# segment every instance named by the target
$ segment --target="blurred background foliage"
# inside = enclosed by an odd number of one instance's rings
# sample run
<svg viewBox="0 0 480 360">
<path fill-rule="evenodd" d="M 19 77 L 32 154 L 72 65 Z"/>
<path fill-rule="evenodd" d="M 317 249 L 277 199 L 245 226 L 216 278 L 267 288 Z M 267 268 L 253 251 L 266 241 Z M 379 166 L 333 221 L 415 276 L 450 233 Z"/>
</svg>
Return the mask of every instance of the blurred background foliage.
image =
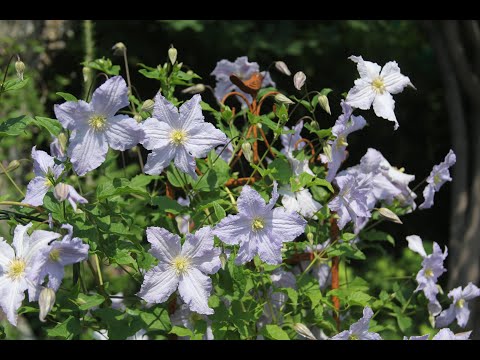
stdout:
<svg viewBox="0 0 480 360">
<path fill-rule="evenodd" d="M 396 113 L 400 126 L 395 132 L 392 123 L 375 117 L 372 111 L 359 113 L 365 116 L 369 126 L 349 138 L 350 155 L 345 167 L 357 164 L 370 146 L 381 151 L 391 164 L 416 175 L 415 185 L 428 175 L 433 165 L 439 163 L 452 146 L 442 81 L 433 50 L 426 32 L 418 21 L 373 20 L 319 21 L 285 20 L 277 21 L 231 20 L 165 20 L 151 21 L 141 20 L 113 21 L 93 21 L 94 58 L 108 57 L 117 64 L 122 65 L 122 58 L 113 56 L 111 47 L 120 41 L 127 45 L 132 83 L 139 90 L 143 100 L 154 97 L 158 89 L 158 83 L 139 74 L 138 62 L 153 67 L 166 61 L 168 49 L 172 43 L 178 51 L 178 59 L 191 68 L 202 77 L 201 83 L 215 86 L 214 77 L 210 75 L 218 60 L 225 59 L 233 61 L 240 56 L 247 55 L 250 61 L 259 62 L 261 70 L 266 70 L 275 60 L 284 60 L 293 73 L 302 70 L 307 76 L 308 90 L 334 89 L 329 96 L 333 116 L 320 111 L 318 119 L 322 128 L 332 127 L 340 111 L 341 94 L 350 89 L 358 75 L 355 64 L 347 59 L 350 55 L 362 55 L 364 59 L 382 64 L 392 60 L 397 61 L 404 75 L 408 75 L 418 90 L 406 91 L 396 97 Z M 26 74 L 31 80 L 27 88 L 1 100 L 0 120 L 22 114 L 53 117 L 53 104 L 63 102 L 56 92 L 68 92 L 80 97 L 84 90 L 81 62 L 85 60 L 84 25 L 82 21 L 45 20 L 0 21 L 0 68 L 2 74 L 10 56 L 19 52 L 27 67 Z M 376 275 L 389 269 L 387 276 L 400 276 L 412 275 L 418 271 L 421 259 L 405 250 L 406 246 L 405 235 L 417 234 L 427 241 L 435 241 L 444 246 L 448 241 L 451 202 L 449 194 L 449 183 L 436 195 L 434 208 L 426 211 L 417 211 L 402 218 L 403 226 L 383 222 L 378 228 L 391 234 L 397 242 L 395 247 L 383 243 L 384 252 L 374 248 L 367 254 L 369 266 L 359 263 L 362 273 L 355 274 L 366 278 L 377 289 L 391 289 L 391 285 Z M 6 164 L 13 159 L 29 159 L 31 148 L 35 143 L 40 149 L 47 149 L 50 139 L 38 137 L 32 127 L 32 132 L 4 139 L 0 145 L 0 160 Z M 271 76 L 280 90 L 287 94 L 299 96 L 291 78 L 277 72 L 274 67 L 270 67 Z M 26 160 L 14 174 L 18 183 L 28 183 L 21 177 L 31 172 L 31 162 Z M 10 191 L 9 184 L 0 177 L 1 192 L 0 197 Z M 209 91 L 202 94 L 206 102 L 214 104 L 215 100 Z M 0 224 L 0 235 L 4 235 L 9 231 L 5 224 Z M 303 115 L 299 111 L 291 120 L 292 124 Z M 415 283 L 410 280 L 407 293 L 415 288 Z M 446 285 L 446 275 L 439 280 L 442 285 Z M 422 201 L 421 190 L 416 191 Z"/>
</svg>

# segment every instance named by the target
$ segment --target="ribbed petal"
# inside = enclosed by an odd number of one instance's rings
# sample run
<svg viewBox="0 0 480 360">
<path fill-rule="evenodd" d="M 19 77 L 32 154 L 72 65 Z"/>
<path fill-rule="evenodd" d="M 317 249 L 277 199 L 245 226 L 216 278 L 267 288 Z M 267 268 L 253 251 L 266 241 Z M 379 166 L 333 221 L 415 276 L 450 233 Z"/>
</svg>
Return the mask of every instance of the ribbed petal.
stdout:
<svg viewBox="0 0 480 360">
<path fill-rule="evenodd" d="M 198 229 L 194 235 L 190 234 L 186 234 L 186 239 L 183 245 L 181 253 L 185 257 L 189 259 L 192 265 L 201 271 L 207 274 L 212 274 L 217 272 L 221 266 L 219 256 L 222 249 L 214 247 L 213 234 L 212 229 L 208 226 L 205 227 Z"/>
<path fill-rule="evenodd" d="M 145 133 L 145 136 L 141 143 L 147 150 L 152 150 L 158 148 L 162 148 L 166 146 L 171 144 L 171 134 L 173 130 L 169 123 L 158 120 L 154 118 L 149 118 L 142 122 L 141 125 Z"/>
<path fill-rule="evenodd" d="M 88 120 L 93 112 L 91 105 L 82 100 L 77 101 L 79 102 L 69 101 L 59 105 L 58 104 L 54 105 L 54 112 L 56 117 L 63 127 L 70 130 L 73 130 L 81 128 L 86 128 L 88 125 Z"/>
<path fill-rule="evenodd" d="M 196 123 L 194 127 L 189 130 L 187 140 L 185 144 L 185 148 L 196 158 L 203 158 L 215 147 L 227 143 L 227 138 L 225 134 L 216 128 L 210 123 L 203 122 L 201 123 Z"/>
<path fill-rule="evenodd" d="M 85 132 L 80 132 L 76 131 L 74 135 L 70 139 L 70 144 L 68 148 L 68 155 L 71 159 L 72 164 L 75 171 L 79 176 L 83 176 L 88 172 L 99 167 L 105 160 L 108 149 L 108 144 L 105 137 L 105 134 L 101 132 L 95 132 L 91 127 Z"/>
<path fill-rule="evenodd" d="M 380 117 L 384 118 L 395 123 L 394 128 L 395 130 L 399 127 L 396 117 L 394 113 L 395 103 L 391 94 L 387 92 L 382 93 L 384 94 L 377 94 L 373 102 L 373 108 L 376 115 Z"/>
<path fill-rule="evenodd" d="M 108 118 L 112 117 L 121 109 L 125 107 L 129 104 L 128 97 L 128 89 L 125 80 L 120 76 L 114 76 L 108 80 L 95 90 L 92 96 L 91 104 L 92 108 L 96 114 L 102 115 Z"/>
<path fill-rule="evenodd" d="M 174 163 L 177 168 L 181 171 L 191 176 L 195 181 L 198 177 L 195 171 L 196 165 L 195 158 L 187 152 L 187 150 L 182 146 L 178 146 L 176 149 Z"/>
<path fill-rule="evenodd" d="M 364 61 L 362 57 L 363 56 L 353 56 L 353 55 L 348 58 L 357 64 L 357 69 L 362 79 L 363 78 L 364 78 L 368 80 L 372 80 L 379 76 L 381 68 L 378 64 L 368 61 Z"/>
<path fill-rule="evenodd" d="M 147 156 L 147 161 L 144 168 L 144 173 L 152 175 L 158 175 L 169 165 L 171 161 L 175 156 L 175 148 L 167 145 L 161 148 L 155 149 Z"/>
<path fill-rule="evenodd" d="M 207 315 L 215 313 L 208 305 L 208 298 L 212 288 L 211 278 L 203 274 L 196 268 L 192 268 L 181 276 L 178 288 L 180 294 L 182 298 L 192 311 L 194 311 L 200 314 L 205 314 Z"/>
<path fill-rule="evenodd" d="M 176 290 L 179 283 L 179 278 L 174 270 L 170 267 L 164 264 L 160 264 L 146 273 L 140 290 L 136 295 L 150 303 L 161 303 L 167 300 L 170 295 Z"/>
<path fill-rule="evenodd" d="M 396 61 L 391 61 L 386 63 L 381 71 L 380 75 L 383 79 L 384 84 L 387 91 L 392 94 L 396 94 L 402 92 L 405 87 L 412 83 L 407 76 L 405 76 L 400 73 L 400 69 Z"/>
<path fill-rule="evenodd" d="M 181 128 L 186 131 L 190 131 L 196 127 L 198 122 L 203 122 L 204 118 L 200 104 L 201 98 L 201 94 L 196 94 L 189 100 L 182 104 L 179 110 L 180 116 Z"/>
<path fill-rule="evenodd" d="M 1 237 L 0 238 L 0 273 L 3 273 L 7 271 L 7 267 L 11 260 L 15 257 L 15 253 L 12 247 Z"/>
<path fill-rule="evenodd" d="M 162 262 L 171 263 L 175 257 L 181 253 L 181 249 L 180 238 L 178 235 L 170 233 L 169 231 L 163 228 L 157 227 L 148 227 L 146 231 L 148 241 L 151 245 L 150 253 Z"/>
<path fill-rule="evenodd" d="M 251 226 L 251 220 L 243 216 L 239 215 L 229 215 L 222 219 L 216 226 L 213 232 L 221 241 L 229 245 L 237 244 L 241 241 L 248 236 L 252 229 Z"/>
<path fill-rule="evenodd" d="M 282 208 L 275 208 L 273 211 L 273 215 L 271 221 L 271 227 L 269 226 L 272 232 L 273 237 L 280 242 L 288 242 L 292 241 L 300 235 L 304 233 L 305 228 L 307 221 L 301 217 L 298 213 L 294 212 L 289 212 Z"/>
<path fill-rule="evenodd" d="M 28 183 L 27 188 L 25 199 L 21 202 L 35 206 L 39 206 L 43 205 L 43 200 L 46 194 L 51 187 L 51 185 L 47 183 L 47 179 L 45 177 L 37 176 Z"/>
<path fill-rule="evenodd" d="M 109 145 L 112 149 L 123 151 L 131 148 L 135 146 L 143 140 L 145 136 L 145 133 L 136 120 L 125 115 L 117 115 L 108 119 L 108 124 L 105 133 Z"/>
<path fill-rule="evenodd" d="M 282 244 L 281 240 L 272 233 L 268 228 L 267 230 L 259 231 L 253 234 L 252 239 L 254 236 L 257 247 L 257 251 L 259 256 L 261 260 L 268 264 L 273 265 L 280 264 L 282 261 L 282 256 L 281 252 Z"/>
<path fill-rule="evenodd" d="M 25 297 L 25 290 L 27 290 L 27 283 L 25 279 L 21 278 L 17 280 L 13 280 L 3 275 L 0 279 L 0 305 L 6 315 L 8 320 L 12 325 L 17 326 L 17 312 L 23 301 Z"/>
<path fill-rule="evenodd" d="M 49 170 L 49 169 L 54 167 L 55 163 L 53 157 L 49 155 L 44 151 L 40 150 L 36 150 L 36 145 L 32 149 L 31 154 L 33 161 L 34 172 L 36 176 L 40 176 L 45 177 Z"/>
<path fill-rule="evenodd" d="M 419 254 L 423 257 L 426 257 L 427 255 L 424 248 L 422 239 L 417 235 L 411 235 L 406 237 L 406 239 L 408 243 L 408 247 L 413 251 Z"/>
<path fill-rule="evenodd" d="M 153 114 L 153 117 L 157 119 L 162 122 L 166 122 L 171 128 L 180 129 L 181 127 L 180 116 L 176 107 L 171 103 L 164 97 L 163 97 L 159 91 L 155 97 L 155 102 Z"/>
</svg>

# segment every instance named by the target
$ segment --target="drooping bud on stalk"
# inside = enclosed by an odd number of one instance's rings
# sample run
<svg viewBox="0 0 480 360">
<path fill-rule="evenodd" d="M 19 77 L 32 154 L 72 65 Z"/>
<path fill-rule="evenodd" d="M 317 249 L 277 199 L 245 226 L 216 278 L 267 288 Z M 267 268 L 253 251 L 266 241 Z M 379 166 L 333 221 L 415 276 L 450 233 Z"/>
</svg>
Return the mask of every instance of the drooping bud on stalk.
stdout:
<svg viewBox="0 0 480 360">
<path fill-rule="evenodd" d="M 308 232 L 306 236 L 308 241 L 312 244 L 313 244 L 314 238 L 314 234 L 312 232 Z"/>
<path fill-rule="evenodd" d="M 376 209 L 382 217 L 386 219 L 395 223 L 402 224 L 403 224 L 399 217 L 393 212 L 390 209 L 381 207 L 383 208 L 380 208 Z"/>
<path fill-rule="evenodd" d="M 177 59 L 177 49 L 172 46 L 174 45 L 171 45 L 170 49 L 168 51 L 168 56 L 170 61 L 172 65 L 174 65 Z"/>
<path fill-rule="evenodd" d="M 290 104 L 294 104 L 294 102 L 284 95 L 280 93 L 276 95 L 275 94 L 274 100 L 275 98 L 275 101 L 281 104 L 290 105 Z"/>
<path fill-rule="evenodd" d="M 141 111 L 150 112 L 153 110 L 154 106 L 154 101 L 150 99 L 146 99 L 148 100 L 145 100 L 141 107 Z"/>
<path fill-rule="evenodd" d="M 56 199 L 60 202 L 66 200 L 69 194 L 69 188 L 67 184 L 63 183 L 59 183 L 55 186 L 54 191 L 54 195 Z"/>
<path fill-rule="evenodd" d="M 323 161 L 322 159 L 322 162 L 331 162 L 332 160 L 332 148 L 330 144 L 326 143 L 323 146 L 323 150 L 324 156 L 327 161 Z"/>
<path fill-rule="evenodd" d="M 299 335 L 304 337 L 310 340 L 317 340 L 315 336 L 312 333 L 304 324 L 300 323 L 295 323 L 293 327 L 294 329 Z"/>
<path fill-rule="evenodd" d="M 204 84 L 195 84 L 195 85 L 188 87 L 182 90 L 181 92 L 187 94 L 196 94 L 204 92 L 206 88 Z"/>
<path fill-rule="evenodd" d="M 226 254 L 222 252 L 219 257 L 220 258 L 221 266 L 222 270 L 224 270 L 228 259 L 227 260 L 227 256 Z"/>
<path fill-rule="evenodd" d="M 82 71 L 83 77 L 84 82 L 86 83 L 90 80 L 91 72 L 92 72 L 91 68 L 87 67 L 83 67 Z"/>
<path fill-rule="evenodd" d="M 310 124 L 312 127 L 312 128 L 316 130 L 320 129 L 320 127 L 317 121 L 316 120 L 312 120 L 310 123 Z"/>
<path fill-rule="evenodd" d="M 25 64 L 21 61 L 20 57 L 17 54 L 17 60 L 15 63 L 15 67 L 17 74 L 18 78 L 21 80 L 25 79 L 24 78 L 23 76 L 24 74 L 25 68 Z"/>
<path fill-rule="evenodd" d="M 126 49 L 126 47 L 124 43 L 122 42 L 118 42 L 112 47 L 113 53 L 113 54 L 119 56 L 123 55 Z"/>
<path fill-rule="evenodd" d="M 288 76 L 291 76 L 291 72 L 290 71 L 285 63 L 286 62 L 280 61 L 276 61 L 275 64 L 276 69 L 280 72 Z"/>
<path fill-rule="evenodd" d="M 46 317 L 53 307 L 56 298 L 54 290 L 50 288 L 47 288 L 43 287 L 40 293 L 38 302 L 39 304 L 39 320 L 42 322 L 46 322 Z"/>
<path fill-rule="evenodd" d="M 294 85 L 297 90 L 301 90 L 301 89 L 305 83 L 306 79 L 306 76 L 301 70 L 294 75 L 294 80 L 293 78 Z"/>
<path fill-rule="evenodd" d="M 135 114 L 133 118 L 137 121 L 137 123 L 143 122 L 142 121 L 143 119 L 141 115 L 137 114 Z"/>
<path fill-rule="evenodd" d="M 15 170 L 20 166 L 20 162 L 18 160 L 14 160 L 10 162 L 6 168 L 5 171 L 7 173 L 11 172 Z"/>
<path fill-rule="evenodd" d="M 246 159 L 248 162 L 252 162 L 253 158 L 253 153 L 251 145 L 249 142 L 244 142 L 241 147 L 242 147 L 243 154 Z"/>
<path fill-rule="evenodd" d="M 326 111 L 330 116 L 331 114 L 331 109 L 330 111 L 329 101 L 326 95 L 320 94 L 318 96 L 318 102 L 324 111 Z"/>
</svg>

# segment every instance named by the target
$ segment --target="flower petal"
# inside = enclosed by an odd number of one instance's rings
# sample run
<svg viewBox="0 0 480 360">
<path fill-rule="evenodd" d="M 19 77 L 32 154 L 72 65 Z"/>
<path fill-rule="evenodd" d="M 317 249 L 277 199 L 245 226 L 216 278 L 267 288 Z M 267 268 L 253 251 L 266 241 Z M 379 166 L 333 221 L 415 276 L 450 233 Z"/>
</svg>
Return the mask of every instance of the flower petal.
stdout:
<svg viewBox="0 0 480 360">
<path fill-rule="evenodd" d="M 423 203 L 419 205 L 419 209 L 428 209 L 432 207 L 434 203 L 434 196 L 435 192 L 434 185 L 432 184 L 427 184 L 423 191 L 424 201 Z"/>
<path fill-rule="evenodd" d="M 168 262 L 168 263 L 172 262 L 175 257 L 181 253 L 181 249 L 180 238 L 178 235 L 170 233 L 169 231 L 163 228 L 157 227 L 148 227 L 146 231 L 148 241 L 151 245 L 151 249 L 149 251 L 151 254 L 161 261 Z"/>
<path fill-rule="evenodd" d="M 105 133 L 109 145 L 112 149 L 123 151 L 132 148 L 143 140 L 145 136 L 145 133 L 136 120 L 125 115 L 117 115 L 108 119 L 108 124 Z"/>
<path fill-rule="evenodd" d="M 153 268 L 145 274 L 141 288 L 137 295 L 149 303 L 161 303 L 167 300 L 170 295 L 175 291 L 179 283 L 179 278 L 173 269 L 165 264 L 160 264 Z"/>
<path fill-rule="evenodd" d="M 88 126 L 88 120 L 93 112 L 91 105 L 82 100 L 77 101 L 79 102 L 69 101 L 65 102 L 59 105 L 58 104 L 54 105 L 54 112 L 56 117 L 63 127 L 70 130 L 74 130 L 80 127 L 85 128 Z"/>
<path fill-rule="evenodd" d="M 267 205 L 267 209 L 269 210 L 273 209 L 278 199 L 279 195 L 277 189 L 278 189 L 278 185 L 277 181 L 274 181 L 273 183 L 273 187 L 271 197 Z"/>
<path fill-rule="evenodd" d="M 35 257 L 36 257 L 43 248 L 47 247 L 50 242 L 57 239 L 61 237 L 61 234 L 56 233 L 51 231 L 39 230 L 34 230 L 30 236 L 25 234 L 28 240 L 28 246 L 25 250 L 24 254 L 20 256 L 25 258 L 27 265 L 30 265 L 32 261 L 36 261 Z M 19 256 L 18 251 L 17 252 L 17 256 Z"/>
<path fill-rule="evenodd" d="M 128 89 L 125 80 L 120 76 L 114 76 L 108 80 L 95 90 L 92 96 L 91 104 L 92 108 L 96 114 L 103 115 L 108 118 L 112 117 L 121 109 L 125 107 L 129 104 L 128 95 Z"/>
<path fill-rule="evenodd" d="M 7 271 L 6 269 L 11 260 L 15 257 L 15 253 L 13 249 L 10 244 L 8 244 L 1 236 L 0 238 L 0 274 L 4 273 Z"/>
<path fill-rule="evenodd" d="M 252 218 L 256 216 L 265 212 L 266 205 L 264 200 L 257 191 L 255 191 L 250 185 L 245 185 L 242 189 L 241 193 L 237 200 L 237 206 L 240 213 L 247 217 Z"/>
<path fill-rule="evenodd" d="M 300 210 L 299 211 L 302 216 L 309 218 L 313 217 L 315 220 L 316 214 L 322 207 L 320 203 L 313 199 L 312 195 L 308 189 L 303 189 L 295 193 L 297 201 L 300 206 Z M 290 213 L 292 211 L 289 210 L 285 207 Z"/>
<path fill-rule="evenodd" d="M 176 149 L 174 163 L 177 168 L 181 171 L 191 176 L 195 181 L 198 177 L 195 171 L 196 165 L 195 158 L 187 152 L 187 150 L 182 146 L 178 146 Z"/>
<path fill-rule="evenodd" d="M 392 94 L 396 94 L 402 92 L 405 87 L 409 85 L 412 85 L 410 79 L 406 76 L 405 76 L 400 73 L 400 69 L 396 61 L 391 61 L 386 63 L 381 71 L 380 75 L 383 79 L 384 85 L 387 91 Z"/>
<path fill-rule="evenodd" d="M 25 297 L 25 290 L 27 290 L 27 281 L 23 278 L 16 280 L 12 280 L 6 276 L 0 276 L 0 306 L 3 310 L 6 315 L 8 320 L 12 325 L 17 326 L 17 312 L 23 301 Z"/>
<path fill-rule="evenodd" d="M 285 208 L 278 207 L 273 210 L 273 214 L 271 220 L 271 227 L 269 227 L 272 231 L 273 238 L 277 239 L 281 242 L 288 242 L 292 241 L 300 235 L 304 233 L 305 228 L 307 221 L 301 217 L 298 213 L 294 212 L 287 212 Z"/>
<path fill-rule="evenodd" d="M 257 251 L 259 256 L 261 260 L 268 264 L 273 265 L 280 264 L 282 261 L 282 255 L 281 253 L 282 243 L 280 239 L 276 238 L 272 231 L 259 231 L 253 234 L 252 237 L 255 237 L 255 241 L 257 245 Z"/>
<path fill-rule="evenodd" d="M 469 319 L 470 313 L 470 311 L 468 307 L 468 303 L 465 303 L 463 307 L 456 310 L 456 317 L 458 325 L 463 328 L 467 325 Z"/>
<path fill-rule="evenodd" d="M 227 139 L 226 135 L 210 123 L 204 122 L 200 123 L 196 123 L 194 127 L 189 130 L 187 139 L 185 143 L 185 148 L 196 158 L 202 158 L 206 157 L 209 152 L 215 147 L 226 143 Z"/>
<path fill-rule="evenodd" d="M 217 236 L 221 241 L 229 245 L 237 244 L 243 239 L 248 236 L 251 231 L 251 220 L 241 215 L 229 215 L 222 219 L 216 226 L 213 231 L 213 234 Z"/>
<path fill-rule="evenodd" d="M 364 61 L 362 57 L 363 56 L 353 56 L 353 55 L 348 58 L 354 62 L 357 63 L 357 69 L 361 77 L 370 80 L 372 80 L 379 76 L 381 68 L 378 64 L 368 61 Z"/>
<path fill-rule="evenodd" d="M 336 335 L 329 339 L 332 340 L 349 340 L 351 333 L 349 330 L 345 330 Z"/>
<path fill-rule="evenodd" d="M 35 206 L 39 206 L 43 205 L 43 200 L 46 194 L 51 186 L 47 181 L 46 177 L 37 176 L 28 183 L 27 188 L 26 195 L 22 202 L 28 204 Z"/>
<path fill-rule="evenodd" d="M 252 260 L 258 250 L 257 238 L 251 232 L 248 237 L 244 238 L 240 243 L 240 247 L 235 260 L 235 265 L 241 265 L 247 262 Z"/>
<path fill-rule="evenodd" d="M 406 239 L 408 243 L 408 247 L 413 251 L 419 254 L 423 257 L 425 258 L 427 255 L 424 248 L 422 239 L 417 235 L 411 235 L 406 237 Z"/>
<path fill-rule="evenodd" d="M 28 250 L 29 246 L 29 241 L 30 241 L 27 230 L 34 224 L 30 223 L 26 225 L 17 225 L 14 230 L 14 236 L 12 244 L 15 250 L 16 257 L 24 257 Z"/>
<path fill-rule="evenodd" d="M 144 131 L 145 135 L 144 139 L 140 143 L 148 150 L 152 150 L 157 148 L 161 148 L 171 144 L 171 134 L 173 129 L 169 123 L 161 121 L 157 119 L 153 118 L 147 118 L 141 125 Z"/>
<path fill-rule="evenodd" d="M 71 185 L 67 185 L 68 189 L 68 193 L 67 198 L 69 202 L 74 210 L 75 211 L 77 207 L 77 203 L 83 204 L 88 203 L 88 200 L 81 196 Z"/>
<path fill-rule="evenodd" d="M 208 300 L 212 287 L 211 278 L 203 274 L 197 268 L 191 268 L 189 271 L 181 275 L 178 288 L 180 294 L 182 298 L 192 311 L 194 311 L 200 314 L 205 314 L 207 315 L 215 313 L 208 305 Z"/>
<path fill-rule="evenodd" d="M 468 301 L 480 296 L 480 290 L 477 286 L 470 282 L 469 282 L 467 286 L 464 289 L 462 293 L 462 297 L 466 300 Z"/>
<path fill-rule="evenodd" d="M 455 309 L 455 304 L 451 304 L 449 308 L 443 311 L 439 314 L 435 320 L 435 327 L 440 328 L 446 327 L 447 326 L 454 321 L 456 316 Z"/>
<path fill-rule="evenodd" d="M 71 137 L 68 149 L 68 155 L 71 159 L 72 164 L 75 171 L 79 176 L 83 176 L 88 172 L 99 167 L 105 160 L 108 149 L 108 144 L 104 134 L 95 132 L 91 127 L 86 132 L 75 131 Z"/>
<path fill-rule="evenodd" d="M 181 128 L 186 131 L 191 130 L 195 123 L 195 128 L 198 122 L 203 122 L 204 118 L 200 104 L 201 98 L 201 94 L 196 94 L 189 100 L 182 104 L 179 110 L 180 116 Z"/>
<path fill-rule="evenodd" d="M 162 122 L 166 122 L 171 128 L 175 128 L 177 129 L 181 128 L 181 124 L 179 120 L 180 115 L 177 108 L 158 92 L 155 98 L 155 102 L 153 114 L 153 117 L 157 119 Z"/>
<path fill-rule="evenodd" d="M 373 108 L 376 115 L 380 117 L 384 118 L 395 123 L 394 127 L 395 131 L 399 126 L 394 112 L 395 102 L 391 94 L 387 92 L 382 93 L 384 94 L 377 94 L 373 102 Z"/>
<path fill-rule="evenodd" d="M 212 274 L 217 272 L 221 266 L 220 258 L 219 257 L 222 249 L 214 247 L 213 233 L 211 227 L 207 226 L 198 229 L 194 235 L 190 234 L 186 234 L 186 239 L 183 245 L 181 253 L 187 258 L 190 259 L 191 263 L 201 271 L 208 274 Z"/>
<path fill-rule="evenodd" d="M 350 331 L 358 335 L 368 332 L 369 326 L 370 321 L 373 315 L 373 312 L 370 307 L 366 306 L 363 311 L 363 315 L 361 319 L 360 319 L 355 323 L 350 326 Z"/>
<path fill-rule="evenodd" d="M 152 175 L 157 175 L 161 173 L 164 169 L 166 167 L 170 164 L 170 161 L 174 158 L 175 154 L 175 148 L 171 146 L 163 146 L 165 147 L 154 149 L 147 157 L 147 161 L 144 168 L 144 173 Z"/>
<path fill-rule="evenodd" d="M 45 177 L 49 171 L 49 169 L 54 167 L 55 163 L 53 157 L 49 155 L 44 151 L 40 150 L 36 150 L 36 146 L 32 147 L 31 155 L 33 160 L 34 172 L 36 176 L 41 176 Z"/>
<path fill-rule="evenodd" d="M 355 82 L 355 86 L 349 90 L 345 102 L 352 107 L 359 108 L 365 110 L 369 110 L 375 98 L 376 94 L 372 87 L 370 83 L 363 79 L 360 79 Z"/>
</svg>

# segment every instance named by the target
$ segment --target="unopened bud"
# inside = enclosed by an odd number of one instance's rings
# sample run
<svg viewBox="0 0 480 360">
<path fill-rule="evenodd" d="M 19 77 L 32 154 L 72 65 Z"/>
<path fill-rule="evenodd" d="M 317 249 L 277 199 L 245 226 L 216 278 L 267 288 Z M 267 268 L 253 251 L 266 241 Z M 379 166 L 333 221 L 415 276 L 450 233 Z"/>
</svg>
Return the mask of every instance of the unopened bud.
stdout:
<svg viewBox="0 0 480 360">
<path fill-rule="evenodd" d="M 177 53 L 178 55 L 177 49 L 172 46 L 174 45 L 171 45 L 171 47 L 168 51 L 168 56 L 170 61 L 172 65 L 174 65 L 177 59 Z"/>
<path fill-rule="evenodd" d="M 393 212 L 390 209 L 386 208 L 379 208 L 377 210 L 382 217 L 386 219 L 395 223 L 402 224 L 403 224 L 399 217 Z"/>
<path fill-rule="evenodd" d="M 331 109 L 330 111 L 329 101 L 326 95 L 321 94 L 319 95 L 318 96 L 318 102 L 322 108 L 326 112 L 330 115 L 331 115 Z"/>
<path fill-rule="evenodd" d="M 153 109 L 155 104 L 153 100 L 149 99 L 148 99 L 146 100 L 145 100 L 141 107 L 141 111 L 151 112 Z"/>
<path fill-rule="evenodd" d="M 253 158 L 253 153 L 251 145 L 249 142 L 244 142 L 241 147 L 242 147 L 242 151 L 244 156 L 248 162 L 252 162 Z"/>
<path fill-rule="evenodd" d="M 280 61 L 276 61 L 275 64 L 276 69 L 280 72 L 288 76 L 291 76 L 291 72 L 290 71 L 285 63 L 286 62 Z"/>
<path fill-rule="evenodd" d="M 67 184 L 63 183 L 59 183 L 55 186 L 54 191 L 54 195 L 56 199 L 60 202 L 66 200 L 69 194 L 69 187 Z"/>
<path fill-rule="evenodd" d="M 17 56 L 17 60 L 15 63 L 15 67 L 17 74 L 18 78 L 21 80 L 25 79 L 24 78 L 23 76 L 24 74 L 25 68 L 25 64 L 21 61 L 19 56 Z"/>
<path fill-rule="evenodd" d="M 42 322 L 46 322 L 46 317 L 53 307 L 56 298 L 54 290 L 50 288 L 47 288 L 43 287 L 40 293 L 38 302 L 40 311 L 39 314 L 39 320 Z"/>
<path fill-rule="evenodd" d="M 17 160 L 12 160 L 8 165 L 5 170 L 6 173 L 16 170 L 20 165 L 20 162 Z"/>
<path fill-rule="evenodd" d="M 92 72 L 91 68 L 87 67 L 83 67 L 82 71 L 83 77 L 84 82 L 86 83 L 89 81 L 91 74 L 91 70 Z"/>
<path fill-rule="evenodd" d="M 142 121 L 143 119 L 141 115 L 137 114 L 135 114 L 133 118 L 137 121 L 137 123 L 143 122 Z"/>
<path fill-rule="evenodd" d="M 305 83 L 306 79 L 306 76 L 301 70 L 294 75 L 294 80 L 293 78 L 294 85 L 297 90 L 301 90 L 301 89 Z"/>
<path fill-rule="evenodd" d="M 182 93 L 191 94 L 196 94 L 204 92 L 206 88 L 204 84 L 196 84 L 192 86 L 186 88 L 181 91 Z"/>
<path fill-rule="evenodd" d="M 293 327 L 294 329 L 299 335 L 304 337 L 310 340 L 317 340 L 315 336 L 312 333 L 304 324 L 300 323 L 295 323 Z"/>
<path fill-rule="evenodd" d="M 314 239 L 314 234 L 312 232 L 308 232 L 306 236 L 308 241 L 311 243 L 313 243 Z"/>
<path fill-rule="evenodd" d="M 316 120 L 312 120 L 310 123 L 310 124 L 312 127 L 312 128 L 316 130 L 320 129 L 320 127 L 317 121 Z"/>
<path fill-rule="evenodd" d="M 188 75 L 192 75 L 195 73 L 191 70 L 189 70 L 185 73 Z M 183 66 L 183 63 L 179 63 L 180 68 L 181 66 L 182 64 Z"/>
<path fill-rule="evenodd" d="M 67 145 L 68 138 L 67 138 L 66 134 L 62 132 L 57 137 L 57 138 L 62 150 L 65 152 Z"/>
<path fill-rule="evenodd" d="M 224 270 L 227 262 L 227 255 L 225 253 L 221 253 L 219 257 L 220 258 L 221 266 L 222 270 Z"/>
<path fill-rule="evenodd" d="M 324 158 L 328 161 L 323 161 L 323 156 L 322 158 L 322 162 L 331 162 L 332 160 L 332 148 L 330 144 L 326 143 L 325 144 L 323 147 Z"/>
<path fill-rule="evenodd" d="M 280 93 L 276 95 L 275 94 L 274 100 L 275 98 L 275 101 L 281 104 L 290 105 L 290 104 L 294 104 L 294 102 L 284 95 Z"/>
<path fill-rule="evenodd" d="M 117 42 L 112 48 L 114 56 L 115 55 L 123 55 L 126 49 L 126 47 L 124 43 L 122 42 Z"/>
</svg>

